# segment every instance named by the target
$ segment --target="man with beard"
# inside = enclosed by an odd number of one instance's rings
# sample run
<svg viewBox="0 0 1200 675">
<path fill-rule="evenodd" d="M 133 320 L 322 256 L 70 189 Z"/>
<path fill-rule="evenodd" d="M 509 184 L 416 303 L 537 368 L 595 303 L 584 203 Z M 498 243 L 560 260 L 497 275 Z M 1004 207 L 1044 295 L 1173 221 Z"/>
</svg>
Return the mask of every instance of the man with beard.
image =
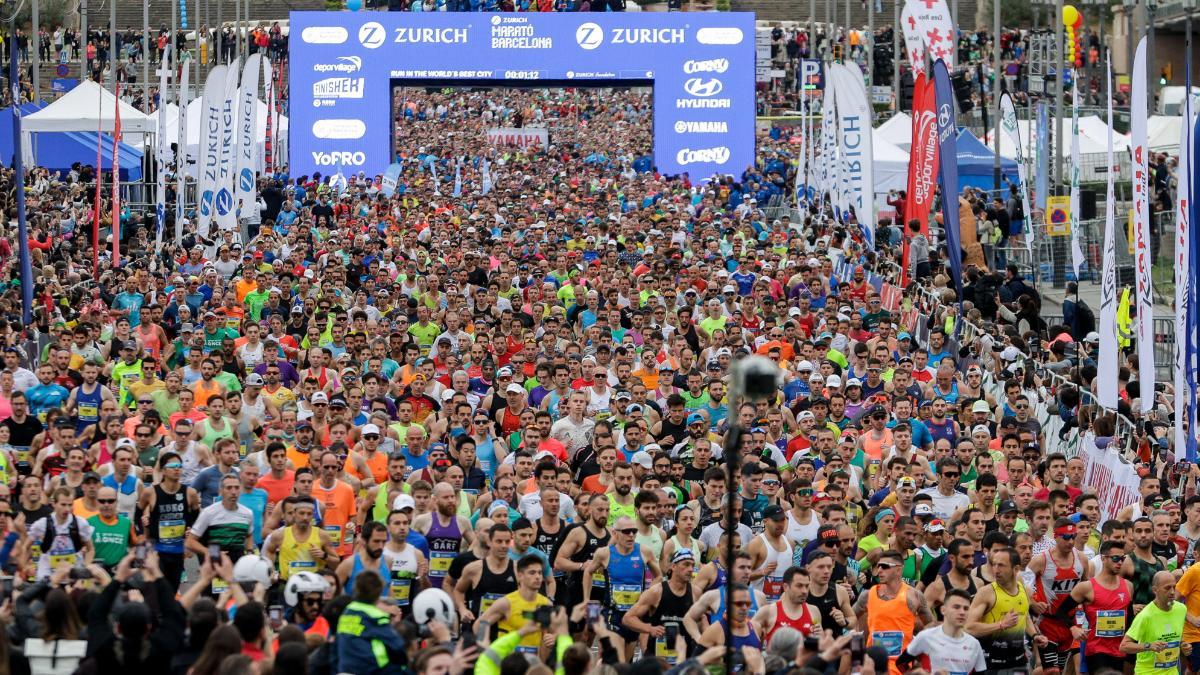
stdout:
<svg viewBox="0 0 1200 675">
<path fill-rule="evenodd" d="M 417 516 L 413 522 L 413 529 L 427 538 L 430 551 L 429 580 L 432 587 L 441 588 L 452 561 L 460 552 L 470 548 L 474 535 L 468 518 L 457 515 L 458 503 L 454 488 L 449 483 L 441 482 L 434 486 L 433 496 L 435 511 Z"/>
<path fill-rule="evenodd" d="M 654 655 L 665 659 L 673 667 L 679 660 L 675 644 L 667 638 L 673 633 L 682 634 L 687 642 L 689 637 L 682 627 L 683 618 L 696 599 L 696 594 L 691 584 L 695 563 L 695 554 L 689 549 L 683 548 L 676 551 L 672 556 L 668 579 L 647 589 L 622 619 L 622 625 L 638 634 L 650 636 L 654 641 Z M 693 645 L 688 642 L 689 651 Z"/>
<path fill-rule="evenodd" d="M 345 593 L 353 595 L 353 585 L 356 578 L 362 571 L 367 570 L 377 573 L 382 578 L 389 575 L 384 575 L 381 564 L 383 551 L 388 539 L 387 527 L 384 523 L 372 520 L 367 522 L 363 529 L 355 551 L 351 555 L 340 562 L 335 573 Z"/>
<path fill-rule="evenodd" d="M 620 517 L 636 518 L 636 507 L 634 498 L 631 493 L 634 482 L 634 478 L 632 465 L 623 461 L 615 463 L 613 471 L 613 484 L 606 494 L 609 505 L 609 517 L 608 524 L 609 528 Z"/>
<path fill-rule="evenodd" d="M 360 510 L 360 518 L 364 521 L 368 519 L 381 522 L 385 522 L 391 510 L 395 497 L 401 494 L 406 494 L 412 489 L 405 480 L 405 475 L 407 463 L 402 453 L 396 453 L 389 456 L 386 464 L 388 477 L 385 482 L 370 488 L 366 495 L 365 504 L 371 505 L 369 509 Z"/>
<path fill-rule="evenodd" d="M 816 608 L 820 616 L 820 627 L 831 630 L 834 637 L 840 636 L 844 631 L 855 627 L 857 622 L 847 585 L 831 583 L 835 561 L 834 556 L 825 549 L 812 554 L 806 567 L 809 573 L 809 583 L 807 601 Z M 833 541 L 836 547 L 837 533 L 835 527 Z"/>
<path fill-rule="evenodd" d="M 779 505 L 770 505 L 764 512 L 764 531 L 748 543 L 746 550 L 751 556 L 752 567 L 751 582 L 753 587 L 763 592 L 770 601 L 774 602 L 782 596 L 785 586 L 782 573 L 790 566 L 793 559 L 793 546 L 785 535 L 787 528 L 787 514 Z"/>
<path fill-rule="evenodd" d="M 586 562 L 592 559 L 597 551 L 607 546 L 611 537 L 606 527 L 609 516 L 609 503 L 606 495 L 592 495 L 588 503 L 586 518 L 583 522 L 573 524 L 567 527 L 554 560 L 554 570 L 563 573 L 563 591 L 560 595 L 560 604 L 571 608 L 583 601 L 583 584 L 591 585 L 594 580 L 583 577 L 583 572 Z"/>
<path fill-rule="evenodd" d="M 540 519 L 543 513 L 542 501 L 544 492 L 548 489 L 553 490 L 558 500 L 557 510 L 567 519 L 575 521 L 576 513 L 575 504 L 569 495 L 559 492 L 556 487 L 558 467 L 555 461 L 550 458 L 545 458 L 537 465 L 533 472 L 536 488 L 530 492 L 522 495 L 518 504 L 518 511 L 527 518 L 533 521 Z"/>
<path fill-rule="evenodd" d="M 1135 615 L 1154 599 L 1153 582 L 1156 573 L 1167 570 L 1166 561 L 1153 553 L 1152 547 L 1153 539 L 1153 526 L 1150 518 L 1144 516 L 1134 521 L 1132 531 L 1133 555 L 1128 555 L 1121 570 L 1121 576 L 1130 580 L 1133 590 L 1133 611 Z"/>
<path fill-rule="evenodd" d="M 924 593 L 927 602 L 937 619 L 942 620 L 941 607 L 947 592 L 953 589 L 963 590 L 973 597 L 977 589 L 976 579 L 970 574 L 975 566 L 975 546 L 967 539 L 957 538 L 950 543 L 946 557 L 952 565 L 948 571 L 938 574 L 937 578 L 925 588 Z"/>
<path fill-rule="evenodd" d="M 822 635 L 821 615 L 818 609 L 808 602 L 810 579 L 808 571 L 802 567 L 789 567 L 783 575 L 784 592 L 778 601 L 772 603 L 754 615 L 753 621 L 759 635 L 764 636 L 764 644 L 769 644 L 774 633 L 781 628 L 788 627 L 800 632 L 803 636 Z"/>
<path fill-rule="evenodd" d="M 512 531 L 506 524 L 496 523 L 486 533 L 488 544 L 487 554 L 481 559 L 467 565 L 451 594 L 455 602 L 460 619 L 468 625 L 489 609 L 496 600 L 517 589 L 515 564 L 508 555 L 513 541 Z"/>
<path fill-rule="evenodd" d="M 635 540 L 643 549 L 648 550 L 652 553 L 655 561 L 660 560 L 666 537 L 662 529 L 658 527 L 659 517 L 659 506 L 660 500 L 657 491 L 651 490 L 644 490 L 635 496 L 636 523 L 638 532 Z"/>
</svg>

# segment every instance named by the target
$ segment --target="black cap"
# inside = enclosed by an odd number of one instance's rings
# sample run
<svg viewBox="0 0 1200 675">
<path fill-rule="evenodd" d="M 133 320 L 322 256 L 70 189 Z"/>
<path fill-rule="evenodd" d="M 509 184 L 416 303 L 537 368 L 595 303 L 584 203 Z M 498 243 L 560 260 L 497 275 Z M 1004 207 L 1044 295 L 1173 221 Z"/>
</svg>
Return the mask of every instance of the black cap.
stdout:
<svg viewBox="0 0 1200 675">
<path fill-rule="evenodd" d="M 330 407 L 348 407 L 345 397 L 340 394 L 338 394 L 331 397 L 329 401 Z"/>
<path fill-rule="evenodd" d="M 997 514 L 1003 514 L 1013 512 L 1019 512 L 1019 509 L 1013 500 L 1002 500 L 997 509 Z"/>
<path fill-rule="evenodd" d="M 764 509 L 763 514 L 764 520 L 768 520 L 781 521 L 786 519 L 786 513 L 782 507 L 773 503 Z"/>
</svg>

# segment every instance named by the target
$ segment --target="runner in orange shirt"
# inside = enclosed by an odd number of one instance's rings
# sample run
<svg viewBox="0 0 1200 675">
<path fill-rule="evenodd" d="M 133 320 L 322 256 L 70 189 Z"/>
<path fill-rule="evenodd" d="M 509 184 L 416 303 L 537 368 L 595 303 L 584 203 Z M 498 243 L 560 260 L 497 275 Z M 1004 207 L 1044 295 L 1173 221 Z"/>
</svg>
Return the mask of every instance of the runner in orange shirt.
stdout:
<svg viewBox="0 0 1200 675">
<path fill-rule="evenodd" d="M 343 467 L 336 452 L 326 451 L 320 454 L 318 480 L 313 487 L 313 496 L 322 502 L 322 526 L 329 536 L 339 556 L 349 556 L 353 549 L 354 539 L 353 519 L 357 512 L 357 508 L 354 490 L 350 485 L 336 478 Z"/>
</svg>

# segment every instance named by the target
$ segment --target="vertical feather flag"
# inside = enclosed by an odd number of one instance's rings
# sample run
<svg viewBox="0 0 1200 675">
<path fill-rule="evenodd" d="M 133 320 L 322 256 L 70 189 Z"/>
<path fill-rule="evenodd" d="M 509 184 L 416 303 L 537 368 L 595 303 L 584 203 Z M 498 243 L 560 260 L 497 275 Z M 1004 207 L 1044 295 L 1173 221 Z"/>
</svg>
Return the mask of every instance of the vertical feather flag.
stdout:
<svg viewBox="0 0 1200 675">
<path fill-rule="evenodd" d="M 1136 292 L 1138 356 L 1141 412 L 1148 412 L 1154 405 L 1155 370 L 1154 366 L 1153 305 L 1153 289 L 1151 273 L 1151 260 L 1149 198 L 1149 181 L 1147 127 L 1147 115 L 1146 40 L 1144 36 L 1139 42 L 1135 56 L 1132 87 L 1131 131 L 1131 147 L 1133 154 L 1134 247 Z"/>
<path fill-rule="evenodd" d="M 957 297 L 961 303 L 962 291 L 961 234 L 959 230 L 959 207 L 957 161 L 957 131 L 955 111 L 955 99 L 946 62 L 939 60 L 933 65 L 933 78 L 935 86 L 937 133 L 939 143 L 940 181 L 942 200 L 943 223 L 951 275 Z"/>
<path fill-rule="evenodd" d="M 166 166 L 169 160 L 169 140 L 165 135 L 167 120 L 166 110 L 169 68 L 172 47 L 168 44 L 164 49 L 160 65 L 159 100 L 157 115 L 158 120 L 156 140 L 156 152 L 155 161 L 157 166 L 155 252 L 152 264 L 157 267 L 158 253 L 162 247 L 163 232 L 166 225 L 166 203 L 167 175 Z"/>
<path fill-rule="evenodd" d="M 189 64 L 183 62 L 181 70 L 181 78 L 177 96 L 178 114 L 176 156 L 176 176 L 177 180 L 176 197 L 176 215 L 174 239 L 177 245 L 181 244 L 183 233 L 183 220 L 186 209 L 186 175 L 188 160 L 187 139 L 187 109 L 189 101 Z"/>
<path fill-rule="evenodd" d="M 18 244 L 20 273 L 22 289 L 22 320 L 24 325 L 28 326 L 32 324 L 34 278 L 32 273 L 31 256 L 27 226 L 25 194 L 24 187 L 24 172 L 22 152 L 19 150 L 14 153 L 14 171 L 15 175 L 18 229 Z M 12 108 L 12 137 L 17 143 L 22 138 L 18 66 L 18 49 L 15 39 L 10 41 L 9 80 L 11 84 Z"/>
<path fill-rule="evenodd" d="M 112 191 L 111 195 L 112 223 L 112 266 L 117 269 L 120 264 L 120 212 L 119 145 L 122 139 L 120 112 L 120 85 L 118 81 L 115 86 L 114 107 L 115 115 L 112 151 Z"/>
<path fill-rule="evenodd" d="M 1115 241 L 1115 171 L 1107 171 L 1105 222 L 1102 268 L 1100 320 L 1098 326 L 1100 338 L 1097 366 L 1097 398 L 1099 405 L 1109 410 L 1116 410 L 1118 403 L 1119 350 L 1117 328 L 1117 293 Z M 1108 128 L 1106 167 L 1113 167 L 1113 114 L 1111 90 L 1111 59 L 1108 64 L 1108 76 L 1109 90 L 1107 98 Z"/>
</svg>

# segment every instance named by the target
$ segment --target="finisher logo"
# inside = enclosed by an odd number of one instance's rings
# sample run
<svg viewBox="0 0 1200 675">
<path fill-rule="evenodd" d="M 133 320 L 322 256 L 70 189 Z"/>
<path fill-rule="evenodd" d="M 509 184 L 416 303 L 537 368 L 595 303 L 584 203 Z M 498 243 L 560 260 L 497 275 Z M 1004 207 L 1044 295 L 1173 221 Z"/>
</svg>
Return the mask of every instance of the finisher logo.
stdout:
<svg viewBox="0 0 1200 675">
<path fill-rule="evenodd" d="M 363 99 L 364 85 L 364 78 L 327 78 L 313 83 L 313 97 L 319 99 Z"/>
</svg>

